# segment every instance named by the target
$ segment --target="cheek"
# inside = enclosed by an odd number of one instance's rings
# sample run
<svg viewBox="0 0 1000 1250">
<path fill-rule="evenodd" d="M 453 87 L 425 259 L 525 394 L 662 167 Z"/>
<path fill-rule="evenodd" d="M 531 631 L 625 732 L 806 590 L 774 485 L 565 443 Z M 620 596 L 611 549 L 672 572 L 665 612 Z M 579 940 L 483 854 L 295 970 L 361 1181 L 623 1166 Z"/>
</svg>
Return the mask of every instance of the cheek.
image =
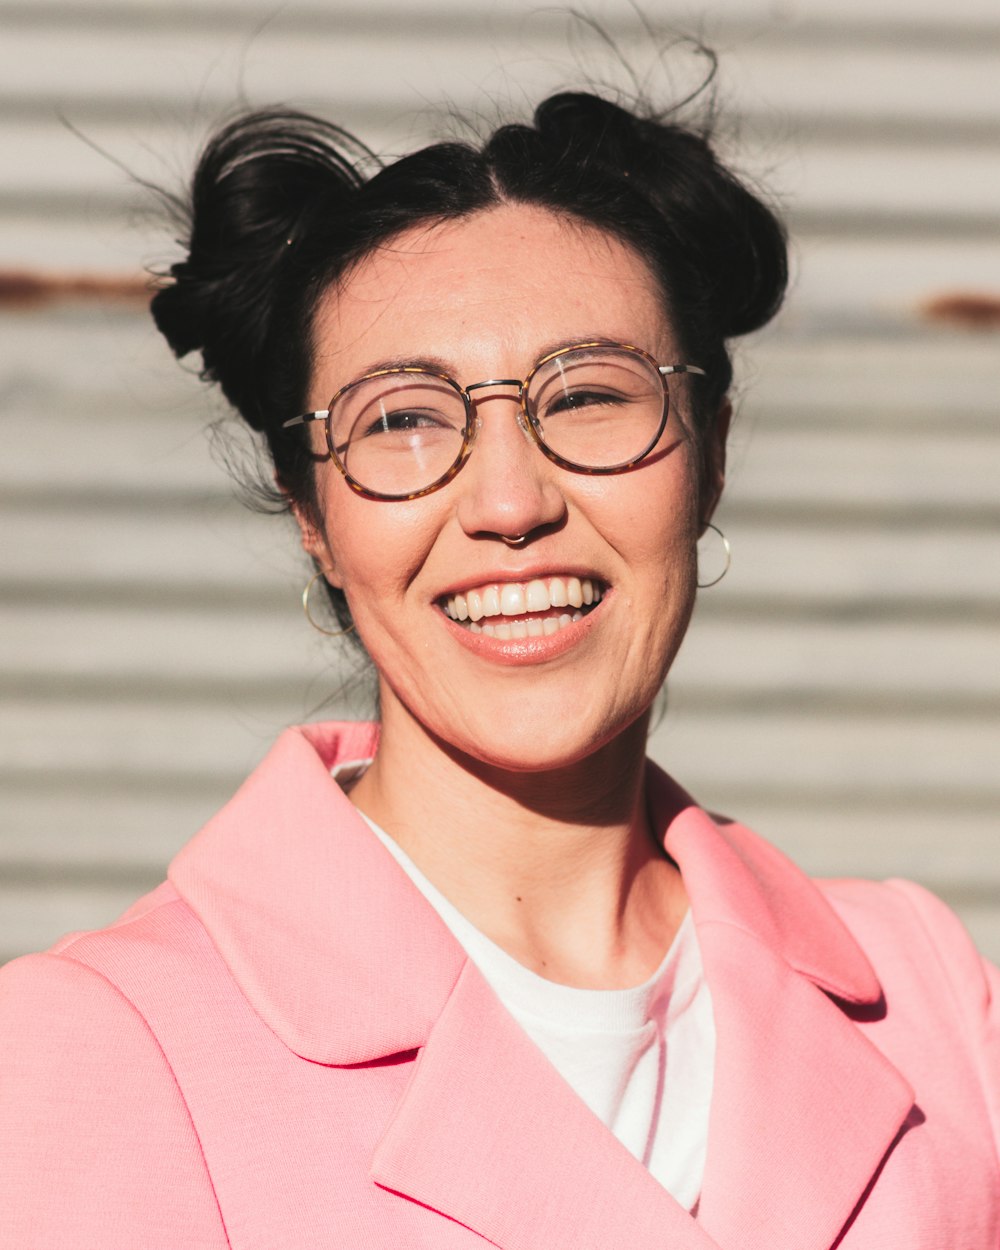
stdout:
<svg viewBox="0 0 1000 1250">
<path fill-rule="evenodd" d="M 699 530 L 698 516 L 699 500 L 698 472 L 694 457 L 679 446 L 675 453 L 634 472 L 617 477 L 588 479 L 580 494 L 581 503 L 603 536 L 631 566 L 666 566 L 693 558 Z"/>
<path fill-rule="evenodd" d="M 341 481 L 332 485 L 325 500 L 324 530 L 334 575 L 329 579 L 345 593 L 360 630 L 363 620 L 377 619 L 396 611 L 407 590 L 422 568 L 436 532 L 430 508 L 417 508 L 417 503 L 394 504 L 368 500 L 357 495 Z"/>
</svg>

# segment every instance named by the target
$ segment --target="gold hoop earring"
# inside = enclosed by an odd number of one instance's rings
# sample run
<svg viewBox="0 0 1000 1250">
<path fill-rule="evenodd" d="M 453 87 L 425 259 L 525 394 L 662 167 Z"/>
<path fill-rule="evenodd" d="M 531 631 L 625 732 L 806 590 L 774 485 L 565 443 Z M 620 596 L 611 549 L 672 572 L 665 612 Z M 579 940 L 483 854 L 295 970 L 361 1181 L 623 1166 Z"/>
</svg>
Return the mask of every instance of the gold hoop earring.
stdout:
<svg viewBox="0 0 1000 1250">
<path fill-rule="evenodd" d="M 731 546 L 728 539 L 720 528 L 713 523 L 708 523 L 706 528 L 714 531 L 720 538 L 725 554 L 725 563 L 720 573 L 714 579 L 704 582 L 698 580 L 696 584 L 698 588 L 708 588 L 716 585 L 725 577 L 731 567 L 732 557 Z"/>
<path fill-rule="evenodd" d="M 333 637 L 343 636 L 352 632 L 355 627 L 353 623 L 346 629 L 334 631 L 327 629 L 316 622 L 310 613 L 309 600 L 312 589 L 318 580 L 325 577 L 326 570 L 320 570 L 311 577 L 307 583 L 302 595 L 302 603 L 305 616 L 309 624 L 318 632 L 326 636 Z"/>
</svg>

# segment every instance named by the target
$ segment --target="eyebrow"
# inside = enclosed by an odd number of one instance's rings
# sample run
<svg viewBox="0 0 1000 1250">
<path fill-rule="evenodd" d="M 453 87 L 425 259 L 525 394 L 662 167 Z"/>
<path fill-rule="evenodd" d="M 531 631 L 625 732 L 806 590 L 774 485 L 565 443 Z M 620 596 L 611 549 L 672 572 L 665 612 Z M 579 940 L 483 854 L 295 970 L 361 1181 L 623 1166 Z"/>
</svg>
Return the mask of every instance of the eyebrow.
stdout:
<svg viewBox="0 0 1000 1250">
<path fill-rule="evenodd" d="M 395 356 L 367 363 L 354 376 L 354 380 L 387 370 L 409 368 L 419 368 L 438 373 L 443 373 L 460 380 L 452 362 L 442 356 Z M 542 346 L 530 362 L 532 366 L 539 360 L 553 353 L 585 343 L 600 343 L 613 344 L 630 342 L 628 338 L 619 339 L 605 334 L 592 333 L 579 335 L 550 342 Z"/>
</svg>

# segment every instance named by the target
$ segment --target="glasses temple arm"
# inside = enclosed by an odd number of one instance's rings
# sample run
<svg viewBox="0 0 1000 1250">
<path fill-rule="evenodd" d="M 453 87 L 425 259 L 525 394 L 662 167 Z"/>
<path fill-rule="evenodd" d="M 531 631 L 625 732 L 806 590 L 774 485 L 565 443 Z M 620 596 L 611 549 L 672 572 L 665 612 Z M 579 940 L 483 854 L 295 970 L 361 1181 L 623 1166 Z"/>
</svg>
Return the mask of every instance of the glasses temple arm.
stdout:
<svg viewBox="0 0 1000 1250">
<path fill-rule="evenodd" d="M 329 415 L 329 410 L 318 410 L 299 415 L 283 422 L 281 428 L 285 429 L 296 426 L 319 420 L 326 420 Z"/>
</svg>

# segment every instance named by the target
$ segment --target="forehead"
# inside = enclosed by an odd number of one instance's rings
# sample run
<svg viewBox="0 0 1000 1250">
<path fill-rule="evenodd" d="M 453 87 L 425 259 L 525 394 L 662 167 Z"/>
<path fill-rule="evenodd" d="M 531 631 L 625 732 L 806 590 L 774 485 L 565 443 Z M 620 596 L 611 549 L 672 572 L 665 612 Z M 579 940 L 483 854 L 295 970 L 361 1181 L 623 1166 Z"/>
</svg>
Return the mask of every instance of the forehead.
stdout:
<svg viewBox="0 0 1000 1250">
<path fill-rule="evenodd" d="M 475 368 L 479 360 L 492 373 L 501 365 L 523 369 L 553 345 L 599 337 L 633 343 L 660 357 L 669 356 L 672 338 L 659 285 L 645 261 L 616 237 L 584 223 L 529 206 L 500 206 L 457 221 L 420 226 L 393 239 L 357 263 L 324 297 L 317 312 L 314 335 L 316 375 L 355 373 L 403 358 L 435 359 L 454 369 Z"/>
</svg>

